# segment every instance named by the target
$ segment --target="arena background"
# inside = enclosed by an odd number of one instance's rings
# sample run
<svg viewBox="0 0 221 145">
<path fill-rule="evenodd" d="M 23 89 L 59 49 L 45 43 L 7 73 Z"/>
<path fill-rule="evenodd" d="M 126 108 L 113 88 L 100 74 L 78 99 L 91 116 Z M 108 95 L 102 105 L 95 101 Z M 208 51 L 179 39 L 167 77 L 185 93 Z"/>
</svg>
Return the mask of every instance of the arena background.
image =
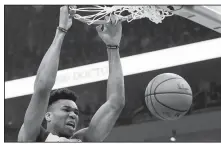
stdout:
<svg viewBox="0 0 221 145">
<path fill-rule="evenodd" d="M 176 141 L 185 142 L 192 142 L 221 141 L 221 58 L 214 59 L 167 68 L 134 75 L 125 76 L 126 101 L 126 105 L 112 132 L 105 141 L 112 142 L 127 142 L 131 141 L 142 142 L 169 142 L 172 135 L 176 135 Z M 56 28 L 58 24 L 59 6 L 14 6 L 5 6 L 5 82 L 12 80 L 36 75 L 36 72 L 42 59 L 53 39 Z M 123 57 L 155 51 L 177 46 L 210 40 L 221 37 L 220 34 L 194 22 L 178 16 L 173 16 L 165 19 L 162 24 L 157 25 L 146 19 L 139 20 L 128 23 L 123 23 L 123 35 L 120 48 L 120 55 Z M 194 98 L 192 107 L 185 117 L 174 122 L 160 121 L 150 114 L 144 103 L 144 92 L 147 85 L 150 80 L 157 75 L 165 72 L 170 72 L 178 74 L 185 78 L 191 86 Z M 94 26 L 87 25 L 73 19 L 73 25 L 65 38 L 61 52 L 59 70 L 90 64 L 107 60 L 106 48 L 104 44 L 98 36 Z M 83 127 L 87 126 L 92 116 L 105 100 L 106 95 L 106 80 L 68 88 L 77 93 L 80 97 L 77 103 L 80 109 L 80 122 L 79 127 Z M 4 122 L 5 142 L 12 142 L 16 141 L 19 129 L 23 121 L 25 111 L 30 100 L 30 95 L 5 99 L 5 117 Z M 152 62 L 144 62 L 136 65 L 147 65 Z"/>
</svg>

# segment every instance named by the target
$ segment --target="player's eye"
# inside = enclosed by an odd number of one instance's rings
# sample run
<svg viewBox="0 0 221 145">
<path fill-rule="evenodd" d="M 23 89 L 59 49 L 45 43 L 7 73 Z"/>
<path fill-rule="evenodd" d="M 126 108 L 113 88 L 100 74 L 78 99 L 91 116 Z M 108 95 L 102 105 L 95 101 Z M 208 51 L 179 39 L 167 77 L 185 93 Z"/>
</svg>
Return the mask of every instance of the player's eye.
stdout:
<svg viewBox="0 0 221 145">
<path fill-rule="evenodd" d="M 66 112 L 69 112 L 70 110 L 66 108 L 61 109 Z"/>
<path fill-rule="evenodd" d="M 74 113 L 77 115 L 79 115 L 79 111 L 78 110 L 74 110 Z"/>
</svg>

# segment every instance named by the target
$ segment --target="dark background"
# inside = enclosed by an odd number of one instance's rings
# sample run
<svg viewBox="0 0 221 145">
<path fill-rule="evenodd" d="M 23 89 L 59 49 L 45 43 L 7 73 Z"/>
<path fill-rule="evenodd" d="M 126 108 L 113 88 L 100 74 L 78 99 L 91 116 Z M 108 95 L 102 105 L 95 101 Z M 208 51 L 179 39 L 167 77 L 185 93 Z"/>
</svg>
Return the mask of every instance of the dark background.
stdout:
<svg viewBox="0 0 221 145">
<path fill-rule="evenodd" d="M 12 80 L 35 75 L 42 59 L 53 39 L 59 18 L 59 5 L 49 6 L 23 6 L 5 6 L 5 81 Z M 126 97 L 126 106 L 115 126 L 124 126 L 158 120 L 150 114 L 144 103 L 144 92 L 148 83 L 152 78 L 161 73 L 168 72 L 179 74 L 187 80 L 192 89 L 194 98 L 192 107 L 187 115 L 190 115 L 201 110 L 208 110 L 221 109 L 221 58 L 210 60 L 148 72 L 125 77 Z M 221 37 L 221 34 L 218 33 L 193 22 L 178 16 L 167 17 L 161 24 L 156 24 L 146 19 L 137 20 L 130 23 L 123 22 L 123 34 L 121 42 L 120 51 L 121 57 L 129 56 L 168 48 L 212 39 Z M 66 37 L 63 44 L 60 59 L 59 70 L 93 63 L 107 60 L 107 56 L 105 46 L 97 34 L 94 25 L 87 25 L 73 19 L 73 24 Z M 87 126 L 91 118 L 96 111 L 105 100 L 106 88 L 106 80 L 94 83 L 71 87 L 80 97 L 77 103 L 81 111 L 79 128 Z M 9 99 L 5 99 L 5 141 L 16 141 L 19 128 L 22 124 L 25 111 L 30 100 L 30 95 Z M 219 141 L 217 135 L 220 131 L 213 131 L 215 139 L 215 141 Z M 205 141 L 204 135 L 198 137 L 196 141 Z M 154 141 L 168 141 L 167 139 L 159 138 Z M 137 65 L 148 65 L 148 62 L 145 62 Z M 182 141 L 189 141 L 184 136 Z"/>
</svg>

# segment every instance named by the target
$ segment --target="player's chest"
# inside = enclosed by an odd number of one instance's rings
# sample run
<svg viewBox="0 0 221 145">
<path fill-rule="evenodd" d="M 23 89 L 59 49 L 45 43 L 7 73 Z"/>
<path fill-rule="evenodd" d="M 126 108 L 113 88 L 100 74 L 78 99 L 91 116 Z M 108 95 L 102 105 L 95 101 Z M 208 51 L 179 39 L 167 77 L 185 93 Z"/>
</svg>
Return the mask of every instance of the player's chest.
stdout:
<svg viewBox="0 0 221 145">
<path fill-rule="evenodd" d="M 83 142 L 79 139 L 68 139 L 64 137 L 60 137 L 56 135 L 54 135 L 50 133 L 46 139 L 45 142 Z"/>
</svg>

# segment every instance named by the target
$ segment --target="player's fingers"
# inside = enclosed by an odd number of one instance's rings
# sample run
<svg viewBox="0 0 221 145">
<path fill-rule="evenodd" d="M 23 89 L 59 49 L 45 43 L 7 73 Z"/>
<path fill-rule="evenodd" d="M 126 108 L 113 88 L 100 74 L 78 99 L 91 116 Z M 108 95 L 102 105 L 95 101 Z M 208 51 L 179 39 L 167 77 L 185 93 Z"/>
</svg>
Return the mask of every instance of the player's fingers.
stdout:
<svg viewBox="0 0 221 145">
<path fill-rule="evenodd" d="M 64 6 L 61 6 L 60 9 L 60 11 L 63 11 L 64 10 Z"/>
<path fill-rule="evenodd" d="M 71 5 L 70 7 L 70 5 L 68 6 L 72 9 L 76 9 L 78 7 L 75 5 Z"/>
<path fill-rule="evenodd" d="M 121 23 L 127 20 L 128 19 L 122 18 L 118 18 L 117 21 L 117 23 Z"/>
<path fill-rule="evenodd" d="M 116 25 L 117 31 L 122 32 L 122 23 L 120 22 L 119 21 Z"/>
<path fill-rule="evenodd" d="M 68 6 L 65 5 L 65 6 L 60 7 L 60 11 L 66 12 L 67 10 L 68 12 Z"/>
<path fill-rule="evenodd" d="M 116 25 L 118 21 L 117 20 L 117 16 L 113 15 L 110 16 L 111 24 L 112 24 Z"/>
<path fill-rule="evenodd" d="M 96 28 L 97 32 L 103 32 L 104 28 L 104 26 L 102 25 L 98 25 Z"/>
<path fill-rule="evenodd" d="M 101 25 L 101 29 L 103 32 L 105 28 L 105 24 Z"/>
<path fill-rule="evenodd" d="M 76 10 L 77 6 L 73 5 L 75 6 L 68 6 L 69 14 L 71 16 L 73 16 L 76 12 Z"/>
<path fill-rule="evenodd" d="M 107 23 L 108 25 L 110 22 L 110 17 L 109 16 L 105 16 L 105 20 Z"/>
</svg>

